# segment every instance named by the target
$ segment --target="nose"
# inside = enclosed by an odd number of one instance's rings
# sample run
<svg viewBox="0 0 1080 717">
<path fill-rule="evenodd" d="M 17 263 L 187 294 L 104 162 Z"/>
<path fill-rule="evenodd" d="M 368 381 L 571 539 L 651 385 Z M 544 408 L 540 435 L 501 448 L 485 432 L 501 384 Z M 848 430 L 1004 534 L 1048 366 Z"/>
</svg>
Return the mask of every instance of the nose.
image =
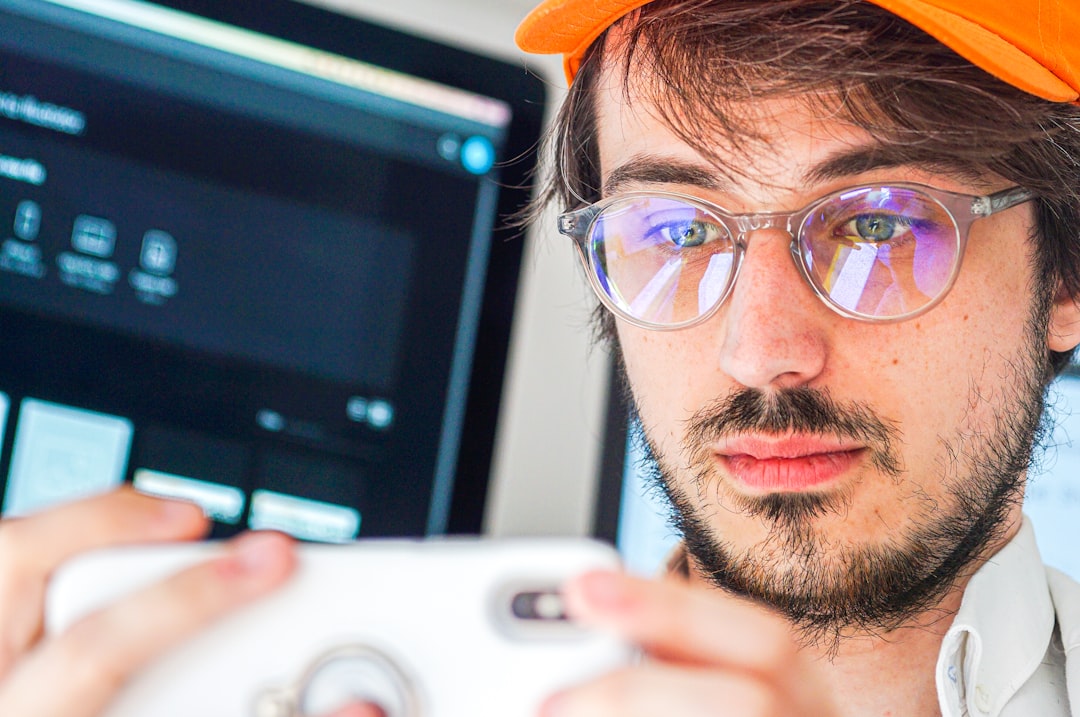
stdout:
<svg viewBox="0 0 1080 717">
<path fill-rule="evenodd" d="M 790 250 L 792 236 L 782 229 L 770 228 L 750 232 L 743 236 L 747 247 L 735 285 L 719 315 L 722 334 L 720 345 L 720 364 L 723 371 L 734 380 L 749 388 L 772 389 L 805 385 L 821 374 L 825 367 L 828 353 L 827 327 L 836 317 L 815 295 L 795 263 Z"/>
</svg>

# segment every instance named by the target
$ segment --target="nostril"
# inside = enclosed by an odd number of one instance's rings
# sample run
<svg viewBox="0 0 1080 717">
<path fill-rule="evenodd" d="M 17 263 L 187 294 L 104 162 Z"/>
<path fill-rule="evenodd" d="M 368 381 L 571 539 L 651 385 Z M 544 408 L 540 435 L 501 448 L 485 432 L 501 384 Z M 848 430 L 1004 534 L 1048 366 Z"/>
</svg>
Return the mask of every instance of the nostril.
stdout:
<svg viewBox="0 0 1080 717">
<path fill-rule="evenodd" d="M 728 334 L 721 349 L 720 365 L 723 372 L 733 380 L 749 388 L 791 387 L 811 382 L 824 371 L 828 353 L 826 342 L 818 335 L 809 330 L 787 330 L 795 327 L 786 327 L 774 322 L 770 324 L 761 324 Z"/>
</svg>

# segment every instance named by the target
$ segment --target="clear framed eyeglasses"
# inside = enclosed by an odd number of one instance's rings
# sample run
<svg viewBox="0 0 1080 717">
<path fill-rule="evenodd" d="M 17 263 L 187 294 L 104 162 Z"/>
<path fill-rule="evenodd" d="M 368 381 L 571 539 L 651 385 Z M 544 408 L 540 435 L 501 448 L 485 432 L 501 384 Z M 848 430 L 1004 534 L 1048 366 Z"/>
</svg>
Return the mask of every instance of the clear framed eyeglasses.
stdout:
<svg viewBox="0 0 1080 717">
<path fill-rule="evenodd" d="M 963 194 L 912 183 L 860 185 L 831 193 L 794 212 L 732 213 L 717 205 L 689 195 L 664 192 L 633 192 L 620 194 L 559 216 L 559 231 L 574 240 L 598 297 L 614 314 L 639 327 L 662 330 L 686 328 L 708 319 L 732 292 L 752 231 L 781 228 L 791 236 L 790 250 L 797 267 L 818 297 L 833 311 L 853 319 L 876 322 L 900 321 L 921 314 L 942 300 L 956 279 L 972 222 L 1035 198 L 1030 191 L 1017 187 L 982 196 Z"/>
</svg>

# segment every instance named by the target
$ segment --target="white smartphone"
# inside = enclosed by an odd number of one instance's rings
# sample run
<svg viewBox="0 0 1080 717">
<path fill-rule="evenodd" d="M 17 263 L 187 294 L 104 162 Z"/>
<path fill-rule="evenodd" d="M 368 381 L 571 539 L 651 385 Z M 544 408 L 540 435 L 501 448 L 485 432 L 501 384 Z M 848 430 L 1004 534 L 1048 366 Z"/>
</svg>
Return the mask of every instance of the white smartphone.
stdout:
<svg viewBox="0 0 1080 717">
<path fill-rule="evenodd" d="M 354 700 L 379 703 L 389 717 L 532 717 L 548 694 L 629 663 L 633 650 L 611 636 L 583 630 L 564 618 L 559 588 L 567 578 L 590 569 L 618 567 L 617 555 L 608 545 L 585 539 L 504 540 L 448 538 L 421 540 L 368 540 L 346 545 L 300 545 L 298 573 L 282 591 L 225 618 L 149 666 L 124 688 L 104 717 L 318 717 Z M 211 555 L 221 548 L 210 542 L 112 549 L 86 554 L 63 566 L 51 581 L 46 604 L 46 629 L 54 633 L 125 593 Z"/>
</svg>

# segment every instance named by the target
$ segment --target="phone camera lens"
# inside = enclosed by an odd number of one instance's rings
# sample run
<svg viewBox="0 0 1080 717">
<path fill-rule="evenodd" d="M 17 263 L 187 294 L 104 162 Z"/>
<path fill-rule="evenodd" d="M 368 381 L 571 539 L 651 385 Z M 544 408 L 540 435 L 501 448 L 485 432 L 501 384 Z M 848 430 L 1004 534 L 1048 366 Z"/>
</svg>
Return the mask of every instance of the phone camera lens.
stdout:
<svg viewBox="0 0 1080 717">
<path fill-rule="evenodd" d="M 563 598 L 557 590 L 543 590 L 541 591 L 528 591 L 515 593 L 511 601 L 511 611 L 514 617 L 521 620 L 544 621 L 562 621 L 567 619 Z"/>
</svg>

